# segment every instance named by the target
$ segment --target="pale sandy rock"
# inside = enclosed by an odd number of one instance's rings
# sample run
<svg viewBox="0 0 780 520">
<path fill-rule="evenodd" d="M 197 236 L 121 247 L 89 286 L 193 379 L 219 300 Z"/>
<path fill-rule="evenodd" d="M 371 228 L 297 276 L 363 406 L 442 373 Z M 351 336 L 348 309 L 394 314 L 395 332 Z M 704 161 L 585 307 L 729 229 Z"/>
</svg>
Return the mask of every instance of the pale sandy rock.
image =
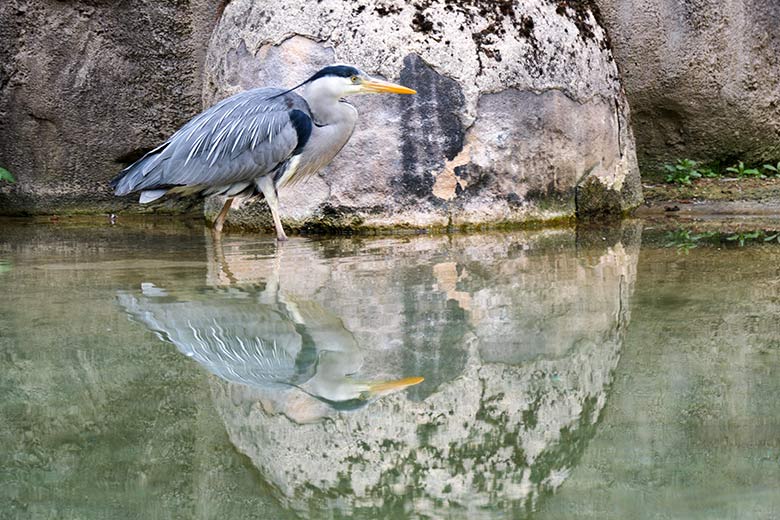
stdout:
<svg viewBox="0 0 780 520">
<path fill-rule="evenodd" d="M 329 167 L 305 185 L 285 190 L 280 198 L 287 226 L 301 228 L 412 226 L 437 227 L 559 218 L 579 213 L 620 213 L 638 203 L 641 196 L 626 102 L 605 33 L 589 9 L 573 3 L 536 0 L 460 3 L 431 0 L 412 2 L 287 2 L 282 10 L 272 2 L 236 0 L 229 4 L 211 39 L 205 71 L 204 98 L 206 104 L 257 85 L 293 86 L 327 63 L 349 62 L 372 74 L 403 83 L 419 91 L 416 96 L 377 96 L 352 99 L 362 115 L 352 140 Z M 263 205 L 235 213 L 229 222 L 249 228 L 268 223 Z M 216 201 L 207 210 L 212 216 L 217 206 Z"/>
</svg>

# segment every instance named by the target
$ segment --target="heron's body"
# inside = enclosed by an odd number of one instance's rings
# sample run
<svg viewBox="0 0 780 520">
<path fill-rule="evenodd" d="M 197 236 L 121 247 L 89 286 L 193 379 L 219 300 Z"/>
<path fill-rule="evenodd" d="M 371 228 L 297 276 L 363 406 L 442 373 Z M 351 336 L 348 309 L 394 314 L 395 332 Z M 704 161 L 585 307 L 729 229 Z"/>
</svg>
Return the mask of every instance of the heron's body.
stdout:
<svg viewBox="0 0 780 520">
<path fill-rule="evenodd" d="M 410 89 L 387 83 L 368 79 L 363 73 L 350 66 L 334 66 L 325 68 L 294 89 L 259 88 L 237 94 L 222 101 L 196 116 L 175 133 L 164 143 L 121 172 L 112 182 L 116 195 L 141 191 L 141 203 L 151 202 L 169 193 L 184 195 L 224 195 L 228 200 L 215 225 L 219 230 L 234 198 L 265 197 L 270 207 L 279 240 L 286 239 L 278 213 L 277 190 L 311 176 L 330 162 L 349 140 L 355 127 L 358 114 L 354 107 L 342 99 L 343 95 L 364 92 L 381 92 L 414 93 Z"/>
</svg>

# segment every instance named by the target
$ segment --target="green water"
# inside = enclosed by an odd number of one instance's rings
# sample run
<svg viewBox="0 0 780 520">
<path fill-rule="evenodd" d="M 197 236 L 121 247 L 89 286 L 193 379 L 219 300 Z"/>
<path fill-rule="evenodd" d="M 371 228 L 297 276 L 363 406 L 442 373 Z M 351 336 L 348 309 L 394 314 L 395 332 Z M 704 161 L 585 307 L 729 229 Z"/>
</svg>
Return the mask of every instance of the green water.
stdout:
<svg viewBox="0 0 780 520">
<path fill-rule="evenodd" d="M 630 222 L 619 228 L 535 231 L 473 235 L 310 239 L 297 237 L 279 247 L 268 237 L 228 234 L 218 241 L 200 227 L 172 223 L 125 226 L 2 223 L 0 239 L 0 518 L 38 519 L 301 518 L 780 518 L 780 245 L 774 242 L 703 244 L 686 252 L 664 246 L 664 233 L 643 222 Z"/>
</svg>

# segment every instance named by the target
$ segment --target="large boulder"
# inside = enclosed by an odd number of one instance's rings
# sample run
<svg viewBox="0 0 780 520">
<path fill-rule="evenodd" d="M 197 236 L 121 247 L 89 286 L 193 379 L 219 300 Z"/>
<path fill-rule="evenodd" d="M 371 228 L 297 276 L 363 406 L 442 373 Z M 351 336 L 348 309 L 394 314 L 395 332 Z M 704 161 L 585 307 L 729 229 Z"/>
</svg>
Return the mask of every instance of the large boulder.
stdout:
<svg viewBox="0 0 780 520">
<path fill-rule="evenodd" d="M 219 0 L 194 0 L 190 2 L 163 2 L 143 0 L 132 2 L 28 0 L 5 0 L 0 5 L 0 163 L 17 177 L 16 185 L 0 184 L 0 214 L 117 210 L 127 203 L 114 198 L 107 183 L 123 166 L 163 140 L 201 108 L 201 72 L 208 38 L 217 20 Z M 139 209 L 134 200 L 130 208 Z"/>
<path fill-rule="evenodd" d="M 234 0 L 227 6 L 210 42 L 205 70 L 204 97 L 207 104 L 257 85 L 292 86 L 326 64 L 342 61 L 419 90 L 416 96 L 372 96 L 352 100 L 362 114 L 352 140 L 329 167 L 303 185 L 285 190 L 280 199 L 288 227 L 376 227 L 391 226 L 442 227 L 557 219 L 579 213 L 620 213 L 639 203 L 641 196 L 627 103 L 605 33 L 586 2 L 540 0 L 456 2 L 438 0 L 366 2 L 325 0 L 317 3 L 300 0 L 287 1 L 283 8 L 271 1 Z M 228 223 L 252 227 L 269 224 L 264 205 L 252 205 L 233 215 Z M 220 207 L 216 200 L 208 209 L 212 214 Z"/>
<path fill-rule="evenodd" d="M 704 160 L 730 162 L 739 159 L 752 163 L 780 159 L 780 30 L 780 3 L 774 0 L 597 0 L 613 44 L 613 52 L 622 72 L 626 90 L 630 101 L 640 164 L 651 168 L 676 158 L 685 157 Z"/>
</svg>

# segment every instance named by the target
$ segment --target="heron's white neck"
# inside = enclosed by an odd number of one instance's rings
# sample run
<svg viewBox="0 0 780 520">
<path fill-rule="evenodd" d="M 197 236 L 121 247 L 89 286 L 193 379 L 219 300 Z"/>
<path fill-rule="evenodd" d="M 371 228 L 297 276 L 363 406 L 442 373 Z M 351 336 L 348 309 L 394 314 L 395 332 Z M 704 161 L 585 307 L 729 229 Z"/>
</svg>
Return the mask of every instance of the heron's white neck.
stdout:
<svg viewBox="0 0 780 520">
<path fill-rule="evenodd" d="M 354 106 L 344 101 L 330 91 L 321 89 L 311 88 L 314 85 L 306 85 L 301 94 L 308 104 L 315 124 L 319 126 L 350 124 L 354 125 L 357 118 L 357 111 Z"/>
</svg>

